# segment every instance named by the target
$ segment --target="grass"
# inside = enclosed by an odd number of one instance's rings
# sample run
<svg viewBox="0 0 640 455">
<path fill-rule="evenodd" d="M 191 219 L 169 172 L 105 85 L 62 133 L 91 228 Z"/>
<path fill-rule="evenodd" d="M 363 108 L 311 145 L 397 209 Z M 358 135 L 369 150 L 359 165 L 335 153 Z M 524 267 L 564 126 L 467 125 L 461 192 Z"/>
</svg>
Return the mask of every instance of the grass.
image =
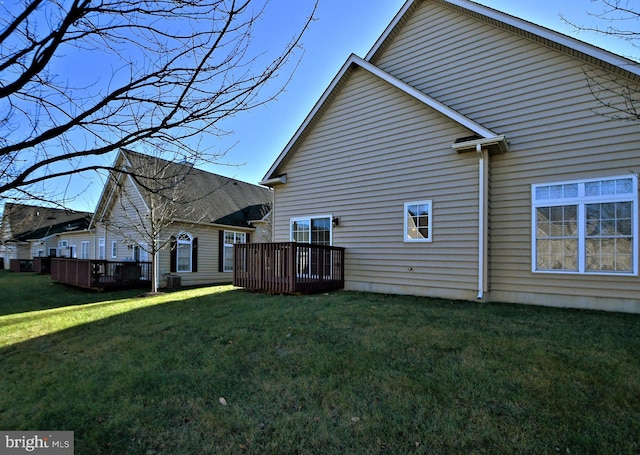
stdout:
<svg viewBox="0 0 640 455">
<path fill-rule="evenodd" d="M 49 283 L 47 276 L 1 273 L 0 278 L 0 425 L 3 430 L 74 430 L 76 454 L 256 454 L 563 453 L 639 453 L 640 445 L 640 316 L 520 306 L 466 303 L 421 298 L 345 292 L 300 297 L 253 294 L 226 286 L 190 290 L 140 299 L 131 293 L 87 294 Z"/>
</svg>

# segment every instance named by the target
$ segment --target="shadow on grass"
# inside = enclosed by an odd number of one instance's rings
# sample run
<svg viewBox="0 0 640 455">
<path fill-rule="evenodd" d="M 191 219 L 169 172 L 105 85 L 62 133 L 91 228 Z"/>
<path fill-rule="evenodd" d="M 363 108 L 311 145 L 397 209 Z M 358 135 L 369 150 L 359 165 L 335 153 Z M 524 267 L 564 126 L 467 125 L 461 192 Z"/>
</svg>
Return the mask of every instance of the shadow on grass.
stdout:
<svg viewBox="0 0 640 455">
<path fill-rule="evenodd" d="M 484 305 L 344 292 L 298 297 L 253 294 L 229 288 L 193 290 L 144 300 L 139 306 L 58 332 L 21 342 L 0 350 L 0 428 L 7 429 L 75 430 L 76 452 L 97 454 L 376 453 L 635 453 L 640 445 L 640 385 L 637 377 L 640 317 L 503 305 Z"/>
<path fill-rule="evenodd" d="M 5 270 L 0 270 L 0 316 L 78 305 L 131 298 L 144 293 L 147 289 L 132 289 L 104 292 L 100 293 L 76 288 L 53 282 L 50 276 L 34 273 L 16 273 Z"/>
</svg>

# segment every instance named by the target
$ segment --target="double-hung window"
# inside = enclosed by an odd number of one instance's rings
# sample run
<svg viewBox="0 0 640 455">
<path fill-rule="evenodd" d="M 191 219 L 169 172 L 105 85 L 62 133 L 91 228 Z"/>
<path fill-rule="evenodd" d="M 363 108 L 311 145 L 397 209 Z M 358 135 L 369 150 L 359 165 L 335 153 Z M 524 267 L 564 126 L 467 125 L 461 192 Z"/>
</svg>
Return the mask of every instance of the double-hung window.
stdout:
<svg viewBox="0 0 640 455">
<path fill-rule="evenodd" d="M 81 242 L 80 259 L 89 259 L 89 246 L 90 242 L 88 241 L 83 241 Z"/>
<path fill-rule="evenodd" d="M 224 263 L 223 270 L 225 272 L 232 272 L 234 266 L 233 259 L 234 245 L 240 243 L 247 243 L 247 233 L 243 232 L 228 231 L 224 231 L 224 252 L 223 259 Z"/>
<path fill-rule="evenodd" d="M 636 176 L 610 178 L 532 185 L 532 268 L 534 272 L 594 273 L 638 275 L 638 185 Z"/>
<path fill-rule="evenodd" d="M 188 233 L 181 233 L 177 238 L 176 254 L 177 264 L 177 272 L 192 272 L 192 243 L 193 237 Z"/>
<path fill-rule="evenodd" d="M 105 260 L 106 258 L 105 242 L 105 238 L 99 238 L 98 241 L 98 259 L 101 260 Z"/>
</svg>

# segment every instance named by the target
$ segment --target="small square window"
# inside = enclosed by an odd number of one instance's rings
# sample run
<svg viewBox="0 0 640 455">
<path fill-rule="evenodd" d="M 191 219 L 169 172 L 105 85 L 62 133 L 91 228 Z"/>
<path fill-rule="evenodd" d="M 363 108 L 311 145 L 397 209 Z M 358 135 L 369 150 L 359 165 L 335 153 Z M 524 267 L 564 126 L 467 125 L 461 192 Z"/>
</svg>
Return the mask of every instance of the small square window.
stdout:
<svg viewBox="0 0 640 455">
<path fill-rule="evenodd" d="M 428 200 L 426 201 L 409 202 L 404 204 L 404 242 L 432 242 L 432 201 Z"/>
</svg>

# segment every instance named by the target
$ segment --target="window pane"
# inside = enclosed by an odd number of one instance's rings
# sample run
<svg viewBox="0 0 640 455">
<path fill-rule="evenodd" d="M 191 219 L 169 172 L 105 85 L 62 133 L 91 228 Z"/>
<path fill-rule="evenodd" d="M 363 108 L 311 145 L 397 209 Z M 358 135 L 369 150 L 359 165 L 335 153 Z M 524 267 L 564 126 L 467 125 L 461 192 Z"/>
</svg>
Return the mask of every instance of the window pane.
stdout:
<svg viewBox="0 0 640 455">
<path fill-rule="evenodd" d="M 311 243 L 318 244 L 326 245 L 330 245 L 330 238 L 331 220 L 328 218 L 319 218 L 311 220 Z"/>
<path fill-rule="evenodd" d="M 228 231 L 224 231 L 224 240 L 223 263 L 223 271 L 228 272 L 233 271 L 234 265 L 234 259 L 233 255 L 234 249 L 234 244 L 242 243 L 246 243 L 246 233 L 240 232 Z"/>
<path fill-rule="evenodd" d="M 612 195 L 616 194 L 616 181 L 614 180 L 606 180 L 601 182 L 601 195 Z"/>
<path fill-rule="evenodd" d="M 632 242 L 628 239 L 616 239 L 616 250 L 615 254 L 616 258 L 615 271 L 632 271 Z"/>
<path fill-rule="evenodd" d="M 630 178 L 626 179 L 623 179 L 617 180 L 616 185 L 616 194 L 631 194 L 633 191 L 633 180 Z"/>
<path fill-rule="evenodd" d="M 585 192 L 586 196 L 599 196 L 600 194 L 600 183 L 599 181 L 597 182 L 587 182 L 585 185 Z"/>
<path fill-rule="evenodd" d="M 418 204 L 407 204 L 406 207 L 407 212 L 405 216 L 407 217 L 406 222 L 407 227 L 406 238 L 414 240 L 425 239 L 429 239 L 429 221 L 430 203 L 420 203 Z"/>
<path fill-rule="evenodd" d="M 564 185 L 564 197 L 567 198 L 574 198 L 578 197 L 578 184 L 566 184 L 568 185 Z"/>
<path fill-rule="evenodd" d="M 585 182 L 585 192 L 586 196 L 598 196 L 628 194 L 633 194 L 633 178 L 624 178 L 622 179 L 614 179 L 591 182 Z"/>
<path fill-rule="evenodd" d="M 632 202 L 620 202 L 616 203 L 587 204 L 586 271 L 604 271 L 629 272 L 633 271 L 632 260 L 632 246 L 633 242 L 632 231 Z"/>
<path fill-rule="evenodd" d="M 292 226 L 292 240 L 295 242 L 305 243 L 309 243 L 310 235 L 310 220 L 300 220 L 298 221 L 293 221 Z"/>
<path fill-rule="evenodd" d="M 555 270 L 578 271 L 577 210 L 577 206 L 573 205 L 566 206 L 540 207 L 536 209 L 536 266 L 537 270 Z"/>
<path fill-rule="evenodd" d="M 191 257 L 191 242 L 187 243 L 183 243 L 179 242 L 177 246 L 177 270 L 179 271 L 186 272 L 190 271 Z"/>
<path fill-rule="evenodd" d="M 224 255 L 224 271 L 233 271 L 233 246 L 225 246 Z"/>
<path fill-rule="evenodd" d="M 551 199 L 555 199 L 562 198 L 563 196 L 563 185 L 552 185 L 550 188 L 550 197 Z"/>
<path fill-rule="evenodd" d="M 536 197 L 535 195 L 536 200 L 548 200 L 549 198 L 550 191 L 548 186 L 545 186 L 541 187 L 537 187 L 536 190 Z"/>
</svg>

